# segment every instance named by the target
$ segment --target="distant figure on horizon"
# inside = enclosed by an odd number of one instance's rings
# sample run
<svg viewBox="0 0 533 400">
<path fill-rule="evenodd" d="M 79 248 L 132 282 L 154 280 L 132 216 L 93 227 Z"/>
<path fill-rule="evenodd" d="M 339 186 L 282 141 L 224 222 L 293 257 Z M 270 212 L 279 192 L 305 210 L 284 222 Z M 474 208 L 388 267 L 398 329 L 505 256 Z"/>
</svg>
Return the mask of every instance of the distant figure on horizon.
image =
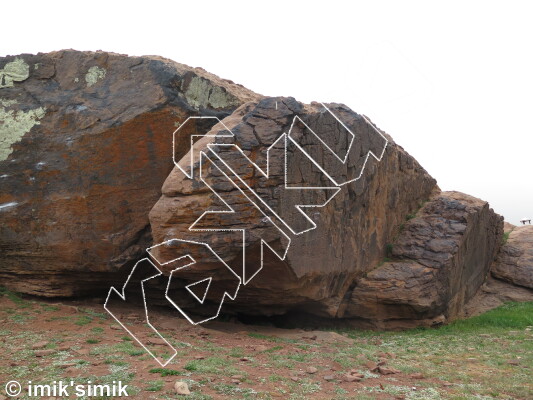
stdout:
<svg viewBox="0 0 533 400">
<path fill-rule="evenodd" d="M 526 221 L 527 222 L 531 225 L 531 219 L 527 218 L 525 218 L 519 221 L 524 225 L 526 225 Z"/>
</svg>

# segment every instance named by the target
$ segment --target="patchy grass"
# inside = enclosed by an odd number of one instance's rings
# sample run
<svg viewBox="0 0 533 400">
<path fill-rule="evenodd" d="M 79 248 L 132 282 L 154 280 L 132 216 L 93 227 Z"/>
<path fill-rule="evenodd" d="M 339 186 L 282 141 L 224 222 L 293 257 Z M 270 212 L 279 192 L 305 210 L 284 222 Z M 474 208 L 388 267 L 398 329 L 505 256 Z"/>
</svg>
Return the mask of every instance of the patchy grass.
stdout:
<svg viewBox="0 0 533 400">
<path fill-rule="evenodd" d="M 164 368 L 154 368 L 149 370 L 150 373 L 160 374 L 162 377 L 171 376 L 181 376 L 186 375 L 189 373 L 182 371 L 175 370 Z"/>
<path fill-rule="evenodd" d="M 164 381 L 160 380 L 155 380 L 157 381 L 151 381 L 147 382 L 147 386 L 145 390 L 152 392 L 155 392 L 160 391 L 163 389 L 164 385 Z"/>
<path fill-rule="evenodd" d="M 7 323 L 0 327 L 0 348 L 5 356 L 0 361 L 0 383 L 12 379 L 37 381 L 45 383 L 74 377 L 76 383 L 95 382 L 102 384 L 115 380 L 130 385 L 128 392 L 132 398 L 153 399 L 176 399 L 173 384 L 177 379 L 187 382 L 192 393 L 186 398 L 200 400 L 224 398 L 233 399 L 267 399 L 284 398 L 292 400 L 325 399 L 446 400 L 505 400 L 533 398 L 533 303 L 509 303 L 477 317 L 455 321 L 446 326 L 397 332 L 366 331 L 347 329 L 338 332 L 352 340 L 314 340 L 298 333 L 290 339 L 242 331 L 228 335 L 210 329 L 208 335 L 202 335 L 187 325 L 184 330 L 168 330 L 163 336 L 177 347 L 178 355 L 164 368 L 159 368 L 152 358 L 123 331 L 111 328 L 106 316 L 94 309 L 46 305 L 0 289 L 0 319 Z M 399 374 L 381 375 L 370 370 L 369 363 L 381 361 L 385 357 L 387 367 L 399 369 Z M 50 356 L 37 357 L 31 345 L 46 340 L 45 349 L 54 351 Z M 342 377 L 351 370 L 363 375 L 361 382 L 344 382 Z M 408 378 L 412 373 L 423 374 L 421 379 Z M 318 369 L 312 374 L 305 371 L 311 366 Z M 329 375 L 333 377 L 332 381 L 323 379 Z M 36 315 L 51 313 L 43 318 Z"/>
<path fill-rule="evenodd" d="M 7 289 L 8 288 L 2 287 L 0 285 L 0 296 L 5 296 L 11 300 L 12 302 L 16 304 L 18 308 L 27 308 L 31 306 L 31 303 L 22 298 L 20 295 Z"/>
<path fill-rule="evenodd" d="M 486 313 L 468 319 L 455 321 L 447 325 L 436 328 L 422 328 L 398 332 L 344 331 L 358 343 L 353 351 L 369 355 L 376 342 L 380 343 L 379 347 L 382 351 L 396 354 L 390 365 L 406 373 L 422 372 L 427 376 L 451 383 L 448 397 L 443 398 L 471 399 L 482 398 L 491 399 L 530 398 L 533 391 L 533 382 L 531 378 L 533 369 L 533 303 L 508 303 Z M 433 395 L 426 398 L 441 398 Z M 410 394 L 407 398 L 417 398 Z"/>
</svg>

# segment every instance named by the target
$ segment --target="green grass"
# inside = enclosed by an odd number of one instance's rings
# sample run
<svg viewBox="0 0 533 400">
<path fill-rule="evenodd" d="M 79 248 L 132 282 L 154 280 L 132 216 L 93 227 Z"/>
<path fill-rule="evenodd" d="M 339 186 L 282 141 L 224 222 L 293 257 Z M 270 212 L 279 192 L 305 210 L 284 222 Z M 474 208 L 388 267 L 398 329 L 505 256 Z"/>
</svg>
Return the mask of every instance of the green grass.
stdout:
<svg viewBox="0 0 533 400">
<path fill-rule="evenodd" d="M 392 243 L 388 243 L 387 245 L 386 243 L 385 253 L 386 251 L 386 257 L 390 259 L 391 258 L 392 258 L 394 246 Z"/>
<path fill-rule="evenodd" d="M 526 303 L 508 303 L 475 317 L 454 321 L 447 325 L 435 328 L 420 328 L 397 332 L 388 332 L 353 330 L 343 331 L 356 341 L 351 348 L 340 349 L 335 357 L 343 366 L 353 356 L 364 355 L 371 360 L 376 360 L 376 353 L 380 351 L 394 353 L 396 357 L 389 361 L 389 365 L 398 369 L 405 373 L 422 372 L 425 376 L 453 383 L 443 398 L 460 399 L 495 399 L 530 398 L 533 388 L 530 372 L 533 368 L 533 302 Z M 519 366 L 511 365 L 508 360 L 518 360 Z M 413 393 L 405 398 L 415 398 Z M 424 393 L 429 396 L 429 391 Z"/>
<path fill-rule="evenodd" d="M 153 392 L 160 391 L 163 389 L 164 385 L 164 381 L 160 380 L 155 380 L 157 381 L 151 381 L 147 382 L 147 385 L 146 390 L 149 391 Z"/>
<path fill-rule="evenodd" d="M 168 367 L 149 369 L 150 375 L 134 376 L 140 360 L 151 360 L 150 356 L 126 335 L 122 341 L 102 344 L 105 325 L 101 313 L 81 309 L 79 314 L 62 318 L 80 326 L 72 332 L 59 332 L 52 337 L 45 332 L 32 332 L 28 325 L 7 325 L 0 333 L 5 349 L 19 365 L 0 367 L 0 375 L 16 379 L 32 379 L 35 375 L 51 381 L 64 375 L 64 370 L 60 366 L 66 362 L 75 362 L 75 372 L 81 374 L 76 380 L 82 383 L 88 380 L 104 383 L 115 379 L 131 385 L 135 392 L 145 394 L 144 398 L 176 398 L 172 391 L 165 389 L 166 382 L 181 379 L 187 382 L 192 392 L 187 398 L 201 400 L 211 399 L 202 388 L 214 391 L 213 398 L 258 399 L 288 398 L 293 400 L 313 398 L 336 399 L 366 399 L 402 397 L 406 400 L 444 400 L 448 399 L 483 400 L 506 400 L 531 398 L 533 387 L 531 372 L 533 368 L 533 302 L 527 303 L 507 303 L 484 314 L 436 328 L 420 328 L 396 332 L 372 331 L 345 329 L 340 331 L 354 340 L 348 341 L 302 343 L 302 339 L 284 339 L 253 332 L 235 344 L 223 347 L 215 341 L 190 339 L 190 343 L 178 342 L 178 337 L 170 334 L 165 336 L 179 349 L 178 363 Z M 76 337 L 77 344 L 71 346 L 74 351 L 82 347 L 84 342 L 93 344 L 89 354 L 110 370 L 99 377 L 92 376 L 92 362 L 75 358 L 68 352 L 60 352 L 46 360 L 36 359 L 29 344 L 46 339 L 49 343 L 46 348 L 53 348 L 65 341 L 70 344 L 68 337 Z M 0 316 L 11 321 L 26 322 L 39 312 L 46 310 L 43 304 L 31 301 L 0 288 L 0 296 L 8 296 L 10 300 Z M 382 377 L 382 387 L 374 381 L 364 381 L 380 377 L 365 366 L 368 360 L 377 361 L 383 351 L 393 354 L 386 364 L 407 374 L 421 372 L 427 379 L 414 381 L 408 385 L 391 377 Z M 332 386 L 323 382 L 323 374 L 331 374 L 337 377 L 349 369 L 355 369 L 364 375 L 363 386 L 354 391 L 349 385 Z M 296 383 L 289 378 L 309 365 L 316 366 L 320 371 L 314 375 L 302 375 Z M 230 384 L 228 378 L 233 375 L 245 376 L 240 385 Z M 249 350 L 261 342 L 270 345 L 262 351 Z M 196 351 L 215 356 L 192 360 Z M 338 372 L 329 372 L 329 365 L 338 365 Z M 244 364 L 238 359 L 244 355 L 250 360 Z M 443 381 L 451 382 L 452 386 L 444 386 Z M 200 381 L 196 382 L 188 377 L 197 377 Z M 25 309 L 26 305 L 36 306 L 32 309 Z M 244 371 L 245 365 L 254 369 Z"/>
<path fill-rule="evenodd" d="M 533 326 L 533 302 L 526 302 L 522 303 L 507 303 L 495 309 L 489 311 L 483 314 L 462 320 L 457 320 L 447 325 L 442 326 L 438 328 L 432 328 L 418 329 L 422 331 L 431 331 L 435 334 L 466 333 L 472 333 L 494 331 L 500 331 L 503 329 L 524 329 L 529 326 Z"/>
<path fill-rule="evenodd" d="M 248 334 L 249 337 L 257 339 L 267 340 L 273 342 L 279 342 L 283 341 L 279 338 L 262 334 L 258 333 L 250 332 Z"/>
<path fill-rule="evenodd" d="M 76 319 L 75 324 L 79 326 L 83 326 L 91 323 L 92 322 L 92 318 L 84 315 L 85 316 L 79 316 L 77 320 Z"/>
<path fill-rule="evenodd" d="M 228 362 L 225 358 L 217 357 L 210 357 L 200 360 L 194 360 L 187 363 L 184 367 L 185 370 L 192 372 L 203 374 L 216 374 L 235 375 L 241 372 L 234 367 L 228 364 Z"/>
<path fill-rule="evenodd" d="M 180 376 L 187 375 L 187 373 L 182 371 L 175 370 L 163 368 L 155 368 L 148 371 L 151 373 L 159 373 L 162 377 L 171 376 Z"/>
<path fill-rule="evenodd" d="M 51 305 L 45 304 L 41 304 L 42 309 L 45 311 L 51 312 L 58 311 L 59 309 L 59 307 Z"/>
<path fill-rule="evenodd" d="M 240 347 L 235 347 L 230 350 L 229 354 L 231 357 L 238 358 L 244 357 L 244 350 Z"/>
<path fill-rule="evenodd" d="M 356 338 L 381 335 L 394 337 L 395 336 L 414 336 L 423 335 L 428 337 L 461 333 L 479 333 L 495 331 L 505 331 L 509 329 L 524 329 L 529 326 L 533 326 L 533 302 L 526 302 L 520 303 L 512 302 L 508 302 L 499 307 L 477 316 L 466 319 L 456 320 L 446 325 L 433 328 L 423 327 L 397 332 L 382 332 L 366 330 L 340 330 L 339 332 L 348 334 L 351 338 Z"/>
<path fill-rule="evenodd" d="M 20 308 L 27 308 L 31 306 L 31 303 L 21 297 L 21 295 L 15 292 L 13 292 L 8 289 L 4 287 L 0 286 L 0 296 L 6 296 L 12 301 Z"/>
<path fill-rule="evenodd" d="M 90 317 L 99 319 L 103 320 L 107 320 L 108 318 L 108 314 L 94 311 L 94 310 L 82 308 L 78 310 L 89 315 Z"/>
<path fill-rule="evenodd" d="M 505 245 L 507 242 L 512 231 L 513 230 L 506 232 L 503 234 L 502 241 L 502 245 Z"/>
</svg>

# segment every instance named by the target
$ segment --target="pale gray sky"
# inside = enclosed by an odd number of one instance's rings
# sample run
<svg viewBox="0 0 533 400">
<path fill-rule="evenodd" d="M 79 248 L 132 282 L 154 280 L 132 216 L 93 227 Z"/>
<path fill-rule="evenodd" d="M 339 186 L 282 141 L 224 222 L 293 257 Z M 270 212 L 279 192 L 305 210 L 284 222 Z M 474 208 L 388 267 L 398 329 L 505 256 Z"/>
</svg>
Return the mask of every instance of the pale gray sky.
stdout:
<svg viewBox="0 0 533 400">
<path fill-rule="evenodd" d="M 87 2 L 31 1 L 2 4 L 2 29 L 4 38 L 0 46 L 0 55 L 43 52 L 67 48 L 111 51 L 133 55 L 157 54 L 193 66 L 200 66 L 220 76 L 231 79 L 263 95 L 290 95 L 302 101 L 341 102 L 368 116 L 417 159 L 438 181 L 441 189 L 462 191 L 489 201 L 494 209 L 515 225 L 522 217 L 533 217 L 533 141 L 530 120 L 533 108 L 533 2 L 450 1 L 444 2 L 418 1 L 236 1 L 92 1 Z"/>
</svg>

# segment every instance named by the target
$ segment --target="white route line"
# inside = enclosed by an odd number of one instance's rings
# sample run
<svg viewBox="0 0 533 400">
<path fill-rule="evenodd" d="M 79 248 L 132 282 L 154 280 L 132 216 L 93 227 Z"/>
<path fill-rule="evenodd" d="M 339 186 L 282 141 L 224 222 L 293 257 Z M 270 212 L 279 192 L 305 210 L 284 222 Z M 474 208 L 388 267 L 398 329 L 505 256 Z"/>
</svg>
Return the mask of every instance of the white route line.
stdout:
<svg viewBox="0 0 533 400">
<path fill-rule="evenodd" d="M 242 278 L 233 271 L 215 251 L 207 243 L 180 239 L 171 239 L 147 248 L 148 254 L 160 265 L 165 265 L 188 257 L 190 262 L 171 271 L 165 292 L 165 298 L 193 325 L 200 324 L 218 317 L 226 297 L 235 300 L 241 284 L 247 285 L 262 269 L 264 262 L 264 246 L 268 247 L 276 256 L 282 260 L 286 258 L 292 239 L 281 229 L 277 226 L 269 215 L 260 207 L 223 171 L 210 159 L 204 151 L 200 150 L 200 179 L 223 203 L 229 209 L 225 210 L 207 210 L 189 226 L 188 231 L 241 231 L 243 236 L 242 247 L 243 251 Z M 326 206 L 339 192 L 342 186 L 348 183 L 356 181 L 361 178 L 370 155 L 380 162 L 388 145 L 388 139 L 363 115 L 364 120 L 386 141 L 381 154 L 377 157 L 370 149 L 367 153 L 362 167 L 359 176 L 343 183 L 339 183 L 324 170 L 291 136 L 292 130 L 297 119 L 340 161 L 345 165 L 356 136 L 328 107 L 321 103 L 324 108 L 342 125 L 351 136 L 350 144 L 344 158 L 338 156 L 299 116 L 295 116 L 288 133 L 284 133 L 267 148 L 266 171 L 262 169 L 245 154 L 240 147 L 234 144 L 226 144 L 208 143 L 207 147 L 210 151 L 246 188 L 246 192 L 250 192 L 278 219 L 295 235 L 299 235 L 303 233 L 316 228 L 316 223 L 302 211 L 303 207 L 313 207 L 320 208 Z M 239 283 L 233 295 L 225 291 L 215 316 L 207 318 L 195 323 L 168 295 L 173 274 L 178 271 L 197 262 L 189 254 L 164 262 L 160 262 L 151 250 L 177 241 L 204 246 L 238 279 Z M 234 209 L 208 184 L 203 175 L 204 160 L 208 160 L 219 171 L 244 195 L 287 240 L 287 244 L 282 255 L 263 239 L 260 239 L 261 247 L 261 260 L 260 268 L 250 277 L 246 277 L 246 270 L 245 255 L 246 243 L 245 239 L 246 229 L 230 229 L 194 228 L 207 214 L 220 213 L 235 213 Z M 284 188 L 288 190 L 332 190 L 336 191 L 322 204 L 300 204 L 294 205 L 301 214 L 311 223 L 313 227 L 301 232 L 296 232 L 236 173 L 214 149 L 216 146 L 223 147 L 233 147 L 266 178 L 269 179 L 270 165 L 270 151 L 280 140 L 284 140 Z M 147 257 L 135 264 L 120 293 L 114 287 L 110 288 L 104 307 L 121 326 L 164 368 L 176 355 L 177 351 L 157 330 L 149 321 L 144 285 L 147 281 L 163 274 Z M 173 349 L 174 354 L 163 364 L 106 306 L 113 291 L 126 302 L 125 289 L 138 264 L 147 259 L 158 273 L 141 281 L 141 285 L 146 319 L 147 323 L 166 344 Z M 190 179 L 194 178 L 194 137 L 236 137 L 228 127 L 216 117 L 206 116 L 188 117 L 173 133 L 173 163 Z M 287 185 L 287 142 L 288 138 L 336 187 L 303 187 Z M 175 157 L 176 134 L 191 119 L 215 119 L 224 127 L 228 134 L 200 135 L 191 135 L 190 160 L 190 173 L 184 170 L 179 164 Z M 185 288 L 203 305 L 212 282 L 212 277 L 189 284 Z M 207 280 L 208 284 L 202 299 L 197 296 L 190 288 Z"/>
<path fill-rule="evenodd" d="M 206 322 L 213 319 L 217 318 L 220 312 L 226 297 L 230 298 L 231 300 L 235 300 L 236 297 L 241 285 L 242 281 L 240 277 L 219 257 L 217 253 L 212 250 L 211 246 L 205 243 L 187 240 L 176 239 L 172 239 L 168 241 L 162 243 L 173 242 L 178 241 L 186 243 L 197 244 L 206 246 L 209 250 L 231 273 L 237 278 L 239 282 L 236 289 L 234 294 L 232 295 L 225 291 L 220 302 L 216 315 L 205 319 L 201 321 L 195 322 L 172 300 L 168 294 L 173 274 L 176 272 L 193 264 L 197 262 L 189 255 L 190 259 L 191 257 L 192 262 L 183 266 L 177 268 L 171 271 L 167 286 L 165 293 L 165 298 L 188 320 L 191 324 L 195 325 Z M 196 295 L 194 297 L 198 298 Z"/>
<path fill-rule="evenodd" d="M 246 269 L 245 247 L 246 243 L 245 235 L 246 231 L 245 229 L 225 229 L 193 228 L 206 214 L 211 213 L 227 213 L 225 212 L 235 213 L 234 209 L 228 204 L 204 178 L 202 172 L 199 177 L 209 189 L 231 210 L 229 211 L 205 211 L 189 228 L 190 231 L 242 231 L 243 233 L 242 251 L 243 255 L 242 266 L 243 275 L 242 277 L 244 285 L 248 284 L 251 279 L 257 275 L 263 267 L 263 259 L 261 256 L 261 261 L 260 268 L 251 276 L 247 278 Z M 272 220 L 261 208 L 257 206 L 243 190 L 222 170 L 202 151 L 201 154 L 201 159 L 208 159 L 213 167 L 217 169 L 220 173 L 224 175 L 229 182 L 254 206 L 255 206 L 272 225 L 273 227 L 277 228 L 282 235 L 287 239 L 288 243 L 287 247 L 282 255 L 278 254 L 268 243 L 261 239 L 261 247 L 265 244 L 282 260 L 284 260 L 290 246 L 291 240 Z M 204 167 L 202 162 L 200 168 Z M 230 169 L 233 174 L 234 172 Z"/>
<path fill-rule="evenodd" d="M 384 140 L 385 144 L 380 155 L 376 156 L 372 150 L 369 150 L 366 155 L 358 177 L 341 183 L 339 183 L 314 160 L 290 135 L 291 135 L 294 125 L 297 119 L 333 154 L 338 160 L 345 164 L 348 158 L 355 138 L 355 134 L 327 107 L 323 103 L 319 103 L 352 135 L 349 147 L 343 160 L 306 124 L 299 116 L 295 116 L 291 125 L 288 136 L 292 141 L 335 185 L 339 187 L 358 180 L 362 177 L 363 174 L 370 155 L 372 155 L 378 162 L 381 161 L 388 145 L 388 140 L 364 115 L 360 114 L 360 115 L 374 131 L 380 135 Z"/>
<path fill-rule="evenodd" d="M 177 354 L 177 351 L 159 332 L 150 322 L 148 312 L 144 288 L 144 282 L 162 275 L 162 273 L 147 257 L 137 262 L 130 273 L 122 288 L 122 293 L 118 292 L 115 287 L 111 287 L 108 293 L 108 295 L 104 304 L 104 308 L 128 333 L 164 368 Z M 173 351 L 172 356 L 164 362 L 161 362 L 158 357 L 151 352 L 143 343 L 143 342 L 134 335 L 113 313 L 107 306 L 107 304 L 113 292 L 117 294 L 123 301 L 126 301 L 126 296 L 125 291 L 130 279 L 137 267 L 137 265 L 146 260 L 159 272 L 154 275 L 144 279 L 141 281 L 141 285 L 146 321 L 149 326 Z"/>
<path fill-rule="evenodd" d="M 218 117 L 210 116 L 191 116 L 186 119 L 173 133 L 173 151 L 172 158 L 175 165 L 177 167 L 190 179 L 194 178 L 193 177 L 194 161 L 194 138 L 197 137 L 234 137 L 234 135 L 231 131 Z M 222 134 L 218 133 L 213 135 L 206 134 L 200 135 L 201 134 L 191 135 L 190 138 L 191 145 L 190 148 L 190 174 L 182 168 L 179 164 L 180 160 L 176 160 L 176 135 L 180 129 L 181 129 L 186 125 L 188 121 L 195 119 L 213 119 L 217 121 L 230 133 L 228 134 Z"/>
<path fill-rule="evenodd" d="M 184 287 L 189 291 L 189 293 L 193 296 L 202 304 L 204 303 L 206 297 L 210 287 L 212 281 L 212 277 L 209 277 L 204 279 L 188 285 Z M 208 280 L 208 284 L 203 295 L 201 300 L 192 290 L 191 287 L 195 286 Z"/>
</svg>

